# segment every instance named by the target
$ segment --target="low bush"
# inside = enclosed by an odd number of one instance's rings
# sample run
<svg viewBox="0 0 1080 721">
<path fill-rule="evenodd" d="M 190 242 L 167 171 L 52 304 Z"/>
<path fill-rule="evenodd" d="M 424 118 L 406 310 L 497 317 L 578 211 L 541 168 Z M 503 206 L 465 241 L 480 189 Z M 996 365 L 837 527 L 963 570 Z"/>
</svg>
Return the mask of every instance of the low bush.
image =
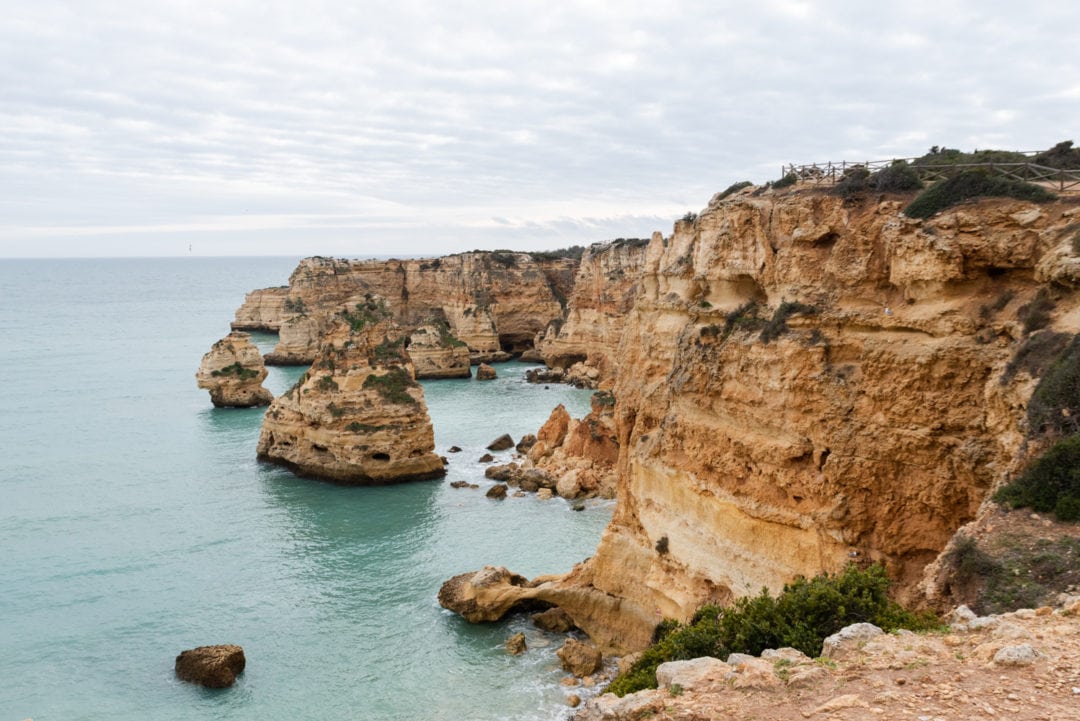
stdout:
<svg viewBox="0 0 1080 721">
<path fill-rule="evenodd" d="M 548 251 L 536 251 L 528 253 L 535 261 L 550 260 L 565 258 L 576 260 L 580 260 L 585 250 L 585 246 L 576 245 L 566 248 L 559 249 Z"/>
<path fill-rule="evenodd" d="M 997 492 L 994 497 L 995 501 L 1015 507 L 1029 507 L 1039 512 L 1061 511 L 1060 520 L 1077 520 L 1080 509 L 1080 434 L 1074 434 L 1059 441 L 1027 468 L 1020 476 Z"/>
<path fill-rule="evenodd" d="M 1080 148 L 1073 148 L 1073 141 L 1069 140 L 1058 143 L 1054 147 L 1035 156 L 1031 161 L 1037 164 L 1058 169 L 1080 169 Z"/>
<path fill-rule="evenodd" d="M 387 402 L 403 405 L 417 405 L 417 400 L 407 392 L 407 389 L 417 385 L 406 369 L 399 366 L 390 368 L 385 374 L 379 375 L 374 374 L 368 375 L 363 384 L 363 389 L 373 389 Z"/>
<path fill-rule="evenodd" d="M 1002 373 L 1001 384 L 1005 385 L 1011 381 L 1020 370 L 1024 370 L 1033 378 L 1041 376 L 1059 356 L 1069 343 L 1071 337 L 1067 334 L 1046 331 L 1029 336 L 1016 352 Z"/>
<path fill-rule="evenodd" d="M 368 326 L 390 317 L 390 311 L 384 299 L 368 294 L 363 302 L 357 304 L 354 311 L 344 311 L 340 314 L 350 326 L 352 332 L 358 333 Z"/>
<path fill-rule="evenodd" d="M 816 307 L 798 302 L 792 302 L 782 301 L 771 318 L 761 330 L 760 339 L 767 344 L 788 332 L 787 320 L 792 316 L 798 314 L 812 315 L 817 313 Z"/>
<path fill-rule="evenodd" d="M 922 188 L 923 184 L 915 170 L 904 161 L 896 161 L 890 166 L 873 173 L 863 167 L 854 168 L 845 173 L 839 182 L 830 190 L 831 194 L 846 198 L 858 196 L 865 192 L 894 193 L 908 192 Z"/>
<path fill-rule="evenodd" d="M 1025 334 L 1044 328 L 1050 323 L 1050 313 L 1056 305 L 1050 296 L 1049 292 L 1045 287 L 1040 289 L 1032 301 L 1020 307 L 1017 312 L 1017 317 L 1021 322 Z"/>
<path fill-rule="evenodd" d="M 767 322 L 758 315 L 761 306 L 755 301 L 751 300 L 740 306 L 726 316 L 722 334 L 725 339 L 737 330 L 745 330 L 754 331 L 760 329 Z"/>
<path fill-rule="evenodd" d="M 646 688 L 657 688 L 655 670 L 663 662 L 709 656 L 724 659 L 734 651 L 757 655 L 767 648 L 793 647 L 812 657 L 819 656 L 826 637 L 853 623 L 870 622 L 888 631 L 900 628 L 919 630 L 939 627 L 939 622 L 934 616 L 913 614 L 887 598 L 889 581 L 882 566 L 874 565 L 864 570 L 852 564 L 835 577 L 824 573 L 811 579 L 801 578 L 787 585 L 775 599 L 763 589 L 760 595 L 737 600 L 729 607 L 703 606 L 686 625 L 667 624 L 657 643 L 646 649 L 631 667 L 612 681 L 607 690 L 620 696 Z"/>
<path fill-rule="evenodd" d="M 780 189 L 795 185 L 798 180 L 798 176 L 793 172 L 784 175 L 781 179 L 772 182 L 771 187 L 774 189 Z"/>
<path fill-rule="evenodd" d="M 737 192 L 753 185 L 752 181 L 741 181 L 733 184 L 717 195 L 716 200 L 722 200 L 732 195 Z"/>
<path fill-rule="evenodd" d="M 248 380 L 256 377 L 260 374 L 258 371 L 244 367 L 238 361 L 219 370 L 211 371 L 211 377 L 225 377 L 234 376 L 242 380 Z"/>
<path fill-rule="evenodd" d="M 1028 403 L 1027 413 L 1030 436 L 1052 435 L 1061 436 L 1077 433 L 1080 429 L 1080 334 L 1076 334 L 1042 375 Z"/>
<path fill-rule="evenodd" d="M 951 178 L 935 183 L 918 196 L 903 212 L 910 217 L 924 219 L 965 200 L 982 197 L 1008 197 L 1036 202 L 1045 202 L 1055 198 L 1053 194 L 1038 186 L 1028 183 L 990 174 L 981 170 L 972 170 L 962 172 Z"/>
</svg>

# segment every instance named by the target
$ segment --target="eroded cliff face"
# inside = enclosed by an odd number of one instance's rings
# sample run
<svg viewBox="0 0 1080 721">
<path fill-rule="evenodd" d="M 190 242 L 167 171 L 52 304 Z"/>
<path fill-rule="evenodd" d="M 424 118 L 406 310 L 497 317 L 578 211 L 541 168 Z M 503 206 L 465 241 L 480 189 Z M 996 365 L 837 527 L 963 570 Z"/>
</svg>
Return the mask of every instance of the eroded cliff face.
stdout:
<svg viewBox="0 0 1080 721">
<path fill-rule="evenodd" d="M 268 374 L 258 349 L 251 341 L 248 332 L 233 331 L 213 345 L 210 351 L 204 355 L 196 375 L 198 387 L 209 391 L 213 405 L 217 407 L 248 407 L 268 405 L 274 397 L 262 384 Z"/>
<path fill-rule="evenodd" d="M 395 320 L 408 331 L 430 323 L 446 322 L 454 336 L 467 344 L 475 363 L 491 359 L 502 359 L 532 348 L 535 336 L 563 313 L 559 298 L 566 290 L 566 280 L 576 268 L 576 262 L 568 259 L 535 260 L 528 253 L 472 252 L 426 260 L 355 261 L 317 257 L 302 260 L 291 276 L 284 298 L 278 289 L 252 292 L 237 314 L 237 324 L 257 316 L 265 327 L 280 327 L 280 342 L 267 362 L 302 364 L 312 362 L 321 338 L 331 326 L 336 315 L 351 308 L 371 294 L 386 298 Z M 272 317 L 274 304 L 280 301 L 280 315 Z"/>
<path fill-rule="evenodd" d="M 568 369 L 578 362 L 597 369 L 602 383 L 614 378 L 616 354 L 625 324 L 638 294 L 638 283 L 641 278 L 647 244 L 644 240 L 626 240 L 592 245 L 583 255 L 568 301 L 566 320 L 548 327 L 538 338 L 537 346 L 545 363 L 552 368 Z"/>
<path fill-rule="evenodd" d="M 326 335 L 311 370 L 288 392 L 275 400 L 266 413 L 258 442 L 258 457 L 285 465 L 300 474 L 347 484 L 383 484 L 442 477 L 445 472 L 443 462 L 434 452 L 434 435 L 421 388 L 415 381 L 413 367 L 404 352 L 404 332 L 382 312 L 379 300 L 373 298 L 347 318 L 338 318 Z"/>
<path fill-rule="evenodd" d="M 471 378 L 470 356 L 468 347 L 450 333 L 445 324 L 420 326 L 409 337 L 407 351 L 414 365 L 417 379 L 434 378 Z"/>
<path fill-rule="evenodd" d="M 289 316 L 292 312 L 286 310 L 285 303 L 289 293 L 289 288 L 282 286 L 251 291 L 247 294 L 241 307 L 236 311 L 235 318 L 231 325 L 232 330 L 262 330 L 275 332 L 279 329 L 284 318 Z"/>
<path fill-rule="evenodd" d="M 551 599 L 577 592 L 563 608 L 600 644 L 619 651 L 643 647 L 660 617 L 687 619 L 699 605 L 780 587 L 795 576 L 840 570 L 847 562 L 883 562 L 906 594 L 960 525 L 974 518 L 989 489 L 1009 474 L 1023 455 L 1024 409 L 1034 383 L 1024 372 L 1002 383 L 1002 371 L 1026 335 L 1016 316 L 1049 278 L 1055 280 L 1053 326 L 1074 332 L 1080 318 L 1069 240 L 1075 232 L 1076 205 L 987 200 L 919 222 L 902 216 L 900 201 L 851 203 L 812 191 L 742 196 L 711 204 L 696 220 L 678 222 L 671 237 L 654 236 L 646 252 L 636 303 L 623 324 L 614 387 L 619 448 L 617 510 L 595 556 L 565 576 L 529 584 L 528 597 Z M 499 589 L 501 604 L 514 593 Z"/>
</svg>

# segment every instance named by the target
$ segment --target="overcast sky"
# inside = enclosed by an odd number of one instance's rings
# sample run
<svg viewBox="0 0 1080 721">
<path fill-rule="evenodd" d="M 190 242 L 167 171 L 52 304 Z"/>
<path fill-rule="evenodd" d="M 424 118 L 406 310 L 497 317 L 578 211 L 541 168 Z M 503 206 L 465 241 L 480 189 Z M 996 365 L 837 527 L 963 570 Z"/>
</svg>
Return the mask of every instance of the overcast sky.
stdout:
<svg viewBox="0 0 1080 721">
<path fill-rule="evenodd" d="M 756 0 L 737 2 L 464 2 L 180 1 L 110 0 L 0 0 L 0 256 L 188 255 L 312 255 L 435 254 L 477 248 L 543 249 L 670 230 L 673 220 L 737 180 L 775 180 L 782 163 L 890 158 L 921 154 L 931 146 L 1033 150 L 1080 137 L 1080 6 L 1064 0 L 1016 2 L 811 2 Z"/>
</svg>

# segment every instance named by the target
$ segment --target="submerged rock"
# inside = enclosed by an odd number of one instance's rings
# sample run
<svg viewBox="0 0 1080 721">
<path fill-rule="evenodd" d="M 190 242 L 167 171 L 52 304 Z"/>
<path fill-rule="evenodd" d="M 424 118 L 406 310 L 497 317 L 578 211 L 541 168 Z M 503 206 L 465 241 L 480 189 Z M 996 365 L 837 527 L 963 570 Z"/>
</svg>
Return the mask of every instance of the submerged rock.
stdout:
<svg viewBox="0 0 1080 721">
<path fill-rule="evenodd" d="M 249 407 L 267 405 L 273 400 L 272 394 L 261 385 L 267 374 L 262 357 L 247 332 L 233 331 L 213 345 L 210 351 L 204 355 L 196 376 L 198 387 L 209 391 L 212 403 L 217 407 Z"/>
<path fill-rule="evenodd" d="M 178 677 L 185 681 L 202 685 L 211 688 L 224 688 L 234 685 L 237 676 L 245 669 L 246 659 L 242 647 L 235 645 L 214 645 L 199 647 L 181 652 L 175 659 L 175 672 Z"/>
</svg>

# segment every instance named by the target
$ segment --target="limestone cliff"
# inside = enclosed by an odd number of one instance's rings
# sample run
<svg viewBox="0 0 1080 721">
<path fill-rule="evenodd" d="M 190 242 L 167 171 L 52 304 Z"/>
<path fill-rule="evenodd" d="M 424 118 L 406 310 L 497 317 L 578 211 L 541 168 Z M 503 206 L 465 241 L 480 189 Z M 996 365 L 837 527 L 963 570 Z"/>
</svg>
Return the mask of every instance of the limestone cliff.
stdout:
<svg viewBox="0 0 1080 721">
<path fill-rule="evenodd" d="M 1025 373 L 1003 382 L 1002 371 L 1025 337 L 1016 313 L 1053 277 L 1056 306 L 1051 319 L 1055 328 L 1077 330 L 1080 302 L 1071 286 L 1075 205 L 1063 201 L 1039 206 L 1017 201 L 987 200 L 920 221 L 905 218 L 898 200 L 850 202 L 816 192 L 799 190 L 785 193 L 747 194 L 712 203 L 701 215 L 678 222 L 668 239 L 656 234 L 647 249 L 635 304 L 623 323 L 614 387 L 619 448 L 617 510 L 595 556 L 566 576 L 533 581 L 520 595 L 559 603 L 600 645 L 623 650 L 645 645 L 659 617 L 687 618 L 700 604 L 778 587 L 796 575 L 838 570 L 849 561 L 882 561 L 907 592 L 960 525 L 972 519 L 990 488 L 1014 468 L 1023 445 L 1024 408 L 1033 384 Z M 496 582 L 474 594 L 496 596 L 504 606 L 515 594 Z"/>
<path fill-rule="evenodd" d="M 453 336 L 445 324 L 440 323 L 433 325 L 422 325 L 410 335 L 407 350 L 415 368 L 417 379 L 471 377 L 469 348 L 464 343 Z"/>
<path fill-rule="evenodd" d="M 381 300 L 372 296 L 346 315 L 338 318 L 325 337 L 311 370 L 291 390 L 274 401 L 266 413 L 258 444 L 258 457 L 283 464 L 301 474 L 348 484 L 382 484 L 441 477 L 445 473 L 442 460 L 434 453 L 434 437 L 421 386 L 415 382 L 413 368 L 403 350 L 405 338 L 400 328 L 390 319 Z"/>
<path fill-rule="evenodd" d="M 615 470 L 619 452 L 614 414 L 614 398 L 611 393 L 602 391 L 593 395 L 591 411 L 582 419 L 573 419 L 562 405 L 557 406 L 546 423 L 538 430 L 536 443 L 527 451 L 528 462 L 556 480 L 555 492 L 560 496 L 569 499 L 595 497 L 614 498 L 616 483 Z"/>
<path fill-rule="evenodd" d="M 386 299 L 396 321 L 409 332 L 433 321 L 445 322 L 454 336 L 467 344 L 475 363 L 490 359 L 499 360 L 532 348 L 535 336 L 554 320 L 561 319 L 563 311 L 559 298 L 567 292 L 566 280 L 576 268 L 576 261 L 558 258 L 537 260 L 527 253 L 493 252 L 472 252 L 425 260 L 356 261 L 315 257 L 302 260 L 292 275 L 283 298 L 279 288 L 251 293 L 237 314 L 237 322 L 258 316 L 264 327 L 278 326 L 282 336 L 268 362 L 303 364 L 312 361 L 322 336 L 330 327 L 335 316 L 373 293 Z M 280 299 L 280 314 L 270 318 L 272 305 Z"/>
<path fill-rule="evenodd" d="M 273 400 L 272 394 L 261 385 L 267 374 L 261 355 L 247 332 L 233 331 L 213 345 L 210 351 L 204 355 L 196 376 L 198 387 L 209 391 L 213 405 L 217 407 L 247 407 L 267 405 Z"/>
<path fill-rule="evenodd" d="M 231 325 L 233 330 L 262 330 L 275 332 L 279 329 L 284 318 L 292 313 L 285 308 L 288 298 L 289 290 L 286 286 L 254 290 L 247 294 L 241 307 L 236 311 L 235 318 Z"/>
<path fill-rule="evenodd" d="M 622 240 L 592 245 L 583 254 L 568 301 L 567 315 L 564 322 L 552 324 L 538 338 L 537 345 L 544 362 L 552 368 L 567 369 L 580 362 L 598 370 L 600 379 L 609 380 L 614 377 L 616 354 L 624 326 L 637 296 L 647 245 L 645 240 Z"/>
</svg>

